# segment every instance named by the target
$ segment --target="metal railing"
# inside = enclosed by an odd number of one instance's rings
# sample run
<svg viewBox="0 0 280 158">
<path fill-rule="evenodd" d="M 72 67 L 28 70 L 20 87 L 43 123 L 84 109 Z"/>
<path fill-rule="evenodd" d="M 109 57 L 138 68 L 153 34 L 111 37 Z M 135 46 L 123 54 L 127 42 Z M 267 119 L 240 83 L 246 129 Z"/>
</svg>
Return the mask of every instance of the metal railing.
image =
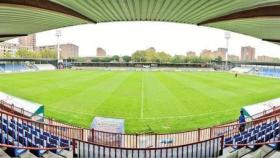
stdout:
<svg viewBox="0 0 280 158">
<path fill-rule="evenodd" d="M 160 134 L 123 134 L 97 131 L 93 129 L 86 129 L 67 126 L 69 125 L 56 125 L 44 122 L 35 121 L 29 118 L 21 116 L 17 112 L 11 113 L 6 111 L 0 110 L 0 126 L 1 142 L 0 146 L 5 146 L 11 148 L 38 150 L 51 150 L 64 149 L 72 147 L 74 153 L 77 157 L 120 158 L 141 158 L 150 157 L 159 158 L 180 157 L 216 157 L 222 154 L 223 147 L 232 145 L 234 144 L 224 144 L 224 137 L 229 137 L 239 133 L 238 129 L 241 124 L 234 122 L 224 125 L 178 133 Z M 20 137 L 20 128 L 30 132 L 30 130 L 24 128 L 22 125 L 45 132 L 47 132 L 52 135 L 72 141 L 71 146 L 63 147 L 64 146 L 48 147 L 36 147 L 24 146 L 15 142 L 21 142 Z M 275 121 L 275 120 L 280 121 L 280 113 L 266 115 L 269 113 L 264 113 L 261 118 L 246 122 L 246 130 L 253 128 L 266 122 L 267 123 Z M 9 140 L 5 142 L 4 133 L 8 136 Z M 253 145 L 251 144 L 238 144 L 244 146 Z M 257 141 L 255 145 L 259 145 Z"/>
<path fill-rule="evenodd" d="M 128 148 L 116 147 L 101 145 L 84 141 L 78 140 L 74 140 L 75 144 L 76 144 L 73 148 L 73 153 L 75 157 L 79 157 L 84 158 L 84 157 L 99 158 L 185 158 L 189 157 L 193 158 L 212 157 L 217 157 L 222 155 L 223 147 L 223 136 L 212 138 L 211 139 L 189 144 L 178 146 L 167 147 L 149 148 Z"/>
<path fill-rule="evenodd" d="M 237 121 L 230 122 L 223 125 L 216 126 L 205 128 L 200 128 L 196 130 L 180 132 L 176 133 L 156 134 L 124 134 L 108 132 L 100 131 L 92 129 L 79 128 L 68 124 L 63 123 L 44 117 L 38 119 L 42 120 L 44 124 L 51 125 L 58 128 L 54 130 L 61 131 L 57 129 L 64 127 L 66 129 L 75 129 L 75 131 L 71 130 L 71 135 L 67 135 L 71 138 L 80 139 L 80 140 L 92 142 L 96 144 L 103 145 L 108 145 L 114 147 L 137 148 L 150 148 L 169 147 L 183 145 L 197 142 L 210 139 L 224 134 L 234 133 L 238 132 L 239 125 Z M 15 115 L 25 117 L 29 112 L 23 109 L 16 107 L 5 102 L 1 100 L 0 105 L 0 109 L 7 110 Z M 279 108 L 271 108 L 271 109 L 264 111 L 253 116 L 253 118 L 258 117 L 266 117 L 271 114 L 279 112 Z"/>
<path fill-rule="evenodd" d="M 52 135 L 62 138 L 69 139 L 74 139 L 72 138 L 79 139 L 83 139 L 83 129 L 79 128 L 67 127 L 55 125 L 51 125 L 46 123 L 35 121 L 32 120 L 24 117 L 18 116 L 14 114 L 0 110 L 0 134 L 8 134 L 10 135 L 9 142 L 13 142 L 11 143 L 17 142 L 20 135 L 20 133 L 25 132 L 27 135 L 27 133 L 32 134 L 32 133 L 31 129 L 35 131 L 37 130 L 38 132 L 40 131 L 47 132 Z M 1 139 L 3 140 L 3 136 Z"/>
<path fill-rule="evenodd" d="M 280 113 L 277 113 L 272 115 L 266 116 L 261 118 L 246 122 L 247 123 L 238 123 L 230 125 L 224 125 L 216 126 L 212 128 L 212 131 L 214 135 L 224 135 L 226 137 L 231 137 L 239 133 L 240 133 L 239 127 L 242 125 L 246 127 L 245 128 L 244 131 L 256 128 L 258 126 L 260 126 L 265 123 L 272 123 L 274 121 L 280 121 Z"/>
</svg>

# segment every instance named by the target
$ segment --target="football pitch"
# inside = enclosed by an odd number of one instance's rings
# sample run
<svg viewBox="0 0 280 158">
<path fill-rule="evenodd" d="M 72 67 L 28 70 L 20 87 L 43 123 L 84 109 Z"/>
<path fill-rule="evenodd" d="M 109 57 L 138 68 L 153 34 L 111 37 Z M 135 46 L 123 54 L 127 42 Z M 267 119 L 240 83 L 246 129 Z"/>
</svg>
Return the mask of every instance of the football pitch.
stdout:
<svg viewBox="0 0 280 158">
<path fill-rule="evenodd" d="M 93 118 L 96 116 L 125 119 L 125 128 L 127 133 L 132 133 L 155 132 L 161 133 L 170 132 L 176 132 L 215 125 L 234 120 L 239 116 L 239 111 L 242 106 L 280 97 L 280 80 L 276 79 L 258 77 L 254 76 L 240 75 L 236 79 L 232 73 L 212 72 L 146 72 L 124 71 L 114 71 L 69 70 L 65 71 L 56 71 L 10 74 L 0 74 L 0 90 L 7 93 L 45 105 L 45 115 L 54 119 L 65 122 L 84 127 L 89 127 Z"/>
</svg>

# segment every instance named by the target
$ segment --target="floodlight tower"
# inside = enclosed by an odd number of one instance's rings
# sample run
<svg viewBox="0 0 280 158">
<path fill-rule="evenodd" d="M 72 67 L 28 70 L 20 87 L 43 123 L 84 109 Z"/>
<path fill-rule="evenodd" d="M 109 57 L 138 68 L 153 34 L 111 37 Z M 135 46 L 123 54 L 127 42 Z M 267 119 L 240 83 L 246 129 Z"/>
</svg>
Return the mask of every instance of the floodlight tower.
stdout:
<svg viewBox="0 0 280 158">
<path fill-rule="evenodd" d="M 57 44 L 57 60 L 59 63 L 60 57 L 60 45 L 59 41 L 61 36 L 62 36 L 62 34 L 61 30 L 56 30 Z"/>
<path fill-rule="evenodd" d="M 229 41 L 231 37 L 231 36 L 230 32 L 225 32 L 225 36 L 224 37 L 226 41 L 226 69 L 228 66 L 228 59 L 229 45 Z"/>
</svg>

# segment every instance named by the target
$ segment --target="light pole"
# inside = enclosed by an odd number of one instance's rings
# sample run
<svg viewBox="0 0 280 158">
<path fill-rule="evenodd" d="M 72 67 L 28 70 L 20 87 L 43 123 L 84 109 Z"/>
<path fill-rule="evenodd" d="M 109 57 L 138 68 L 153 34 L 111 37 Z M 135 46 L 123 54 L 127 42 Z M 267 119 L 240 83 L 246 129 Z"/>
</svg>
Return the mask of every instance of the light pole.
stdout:
<svg viewBox="0 0 280 158">
<path fill-rule="evenodd" d="M 229 41 L 231 37 L 231 36 L 230 32 L 225 32 L 225 36 L 224 37 L 226 40 L 226 70 L 228 67 L 228 59 L 229 45 Z"/>
<path fill-rule="evenodd" d="M 60 45 L 59 40 L 62 35 L 61 30 L 56 30 L 57 44 L 57 62 L 59 62 L 60 58 Z"/>
</svg>

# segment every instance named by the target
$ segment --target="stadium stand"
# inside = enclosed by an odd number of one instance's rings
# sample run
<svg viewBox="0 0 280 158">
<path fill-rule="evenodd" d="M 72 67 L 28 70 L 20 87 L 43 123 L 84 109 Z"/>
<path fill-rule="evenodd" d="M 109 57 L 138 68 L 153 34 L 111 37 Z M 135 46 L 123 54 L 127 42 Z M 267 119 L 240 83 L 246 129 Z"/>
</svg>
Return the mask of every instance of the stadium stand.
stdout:
<svg viewBox="0 0 280 158">
<path fill-rule="evenodd" d="M 237 131 L 238 125 L 235 125 L 226 130 L 226 131 L 230 133 L 225 133 L 223 155 L 219 157 L 228 158 L 233 158 L 242 157 L 246 158 L 259 157 L 275 157 L 279 156 L 279 152 L 276 150 L 279 150 L 280 144 L 279 139 L 280 141 L 279 128 L 279 118 L 277 113 L 277 116 L 270 116 L 263 119 L 257 119 L 253 121 L 246 123 L 247 127 L 245 131 L 241 133 Z"/>
<path fill-rule="evenodd" d="M 15 72 L 20 72 L 37 71 L 43 71 L 50 70 L 54 70 L 57 68 L 54 65 L 50 64 L 35 64 L 31 65 L 23 64 L 1 64 L 0 67 L 0 72 L 4 72 L 8 73 Z"/>
<path fill-rule="evenodd" d="M 39 71 L 40 71 L 55 70 L 57 68 L 51 64 L 34 64 L 34 68 Z"/>
<path fill-rule="evenodd" d="M 4 67 L 4 71 L 7 72 L 21 72 L 26 71 L 29 69 L 23 64 L 6 64 Z"/>
<path fill-rule="evenodd" d="M 230 70 L 231 72 L 242 73 L 251 74 L 261 76 L 268 77 L 272 77 L 279 78 L 280 76 L 280 67 L 278 66 L 271 66 L 255 65 L 241 65 L 241 67 L 236 67 Z"/>
<path fill-rule="evenodd" d="M 7 154 L 13 157 L 18 157 L 30 150 L 30 155 L 31 153 L 36 156 L 40 157 L 46 154 L 50 154 L 49 152 L 53 152 L 51 154 L 55 154 L 64 156 L 68 156 L 72 154 L 70 151 L 72 143 L 67 137 L 63 136 L 62 132 L 61 130 L 59 134 L 58 131 L 55 127 L 37 123 L 23 119 L 19 117 L 13 117 L 7 113 L 2 112 L 0 119 L 1 120 L 0 127 L 0 140 L 2 145 L 6 144 L 7 149 L 5 151 Z M 45 149 L 49 149 L 49 151 Z"/>
<path fill-rule="evenodd" d="M 280 67 L 276 66 L 278 67 L 267 66 L 265 67 L 264 66 L 256 68 L 256 72 L 254 72 L 258 75 L 263 76 L 274 77 L 278 77 L 279 79 L 280 75 Z"/>
<path fill-rule="evenodd" d="M 235 67 L 231 69 L 230 72 L 241 73 L 249 73 L 255 70 L 251 67 Z"/>
<path fill-rule="evenodd" d="M 4 72 L 4 68 L 1 64 L 0 67 L 0 72 Z"/>
<path fill-rule="evenodd" d="M 187 72 L 191 72 L 195 71 L 200 72 L 209 72 L 216 71 L 212 68 L 199 68 L 193 67 L 187 68 L 173 67 L 175 68 L 169 67 L 153 67 L 145 68 L 127 67 L 80 67 L 74 66 L 70 69 L 77 70 L 97 70 L 114 71 L 168 71 Z"/>
<path fill-rule="evenodd" d="M 60 155 L 68 157 L 73 156 L 73 152 L 76 157 L 90 157 L 109 158 L 113 157 L 120 158 L 141 158 L 152 157 L 156 158 L 167 157 L 232 157 L 241 157 L 239 156 L 253 157 L 261 155 L 272 157 L 279 155 L 278 149 L 280 149 L 280 137 L 279 132 L 280 114 L 270 110 L 259 118 L 246 122 L 246 130 L 240 134 L 238 131 L 239 124 L 235 122 L 224 125 L 193 131 L 186 133 L 178 133 L 163 135 L 122 135 L 113 133 L 76 128 L 72 128 L 68 126 L 55 125 L 54 122 L 46 121 L 46 119 L 42 122 L 38 122 L 0 110 L 0 136 L 1 146 L 6 147 L 2 152 L 0 149 L 0 154 L 5 152 L 9 156 L 21 156 L 27 154 L 31 157 L 40 157 L 46 154 L 56 156 Z M 137 146 L 138 140 L 142 140 L 146 136 L 151 137 L 150 142 L 154 142 L 156 146 L 147 147 Z M 109 143 L 117 138 L 121 138 L 124 142 L 120 144 Z M 193 139 L 193 141 L 188 143 L 182 142 L 177 142 L 183 138 L 189 140 Z M 167 140 L 175 141 L 162 146 L 160 144 Z M 182 137 L 179 139 L 171 139 L 175 134 L 175 138 Z"/>
</svg>

